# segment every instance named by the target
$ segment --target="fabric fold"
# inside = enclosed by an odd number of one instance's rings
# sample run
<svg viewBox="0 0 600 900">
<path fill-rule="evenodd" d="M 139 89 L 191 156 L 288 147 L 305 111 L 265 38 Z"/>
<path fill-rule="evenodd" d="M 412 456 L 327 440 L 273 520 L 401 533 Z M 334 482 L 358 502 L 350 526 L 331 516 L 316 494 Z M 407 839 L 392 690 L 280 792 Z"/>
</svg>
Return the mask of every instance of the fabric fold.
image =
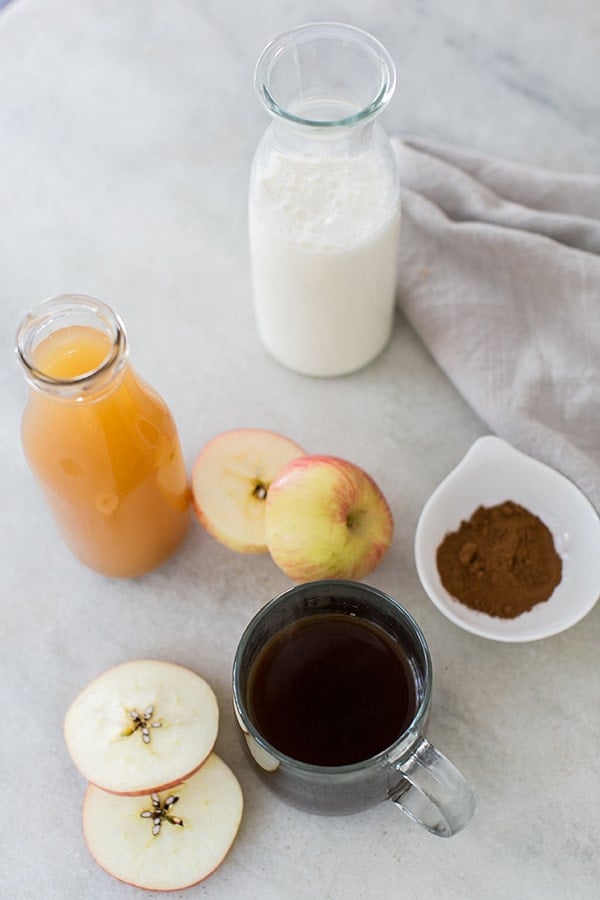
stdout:
<svg viewBox="0 0 600 900">
<path fill-rule="evenodd" d="M 600 505 L 600 180 L 589 176 L 563 175 L 415 138 L 393 138 L 403 189 L 403 216 L 398 261 L 400 307 L 442 369 L 488 427 L 515 446 L 558 469 L 578 484 L 598 509 Z"/>
</svg>

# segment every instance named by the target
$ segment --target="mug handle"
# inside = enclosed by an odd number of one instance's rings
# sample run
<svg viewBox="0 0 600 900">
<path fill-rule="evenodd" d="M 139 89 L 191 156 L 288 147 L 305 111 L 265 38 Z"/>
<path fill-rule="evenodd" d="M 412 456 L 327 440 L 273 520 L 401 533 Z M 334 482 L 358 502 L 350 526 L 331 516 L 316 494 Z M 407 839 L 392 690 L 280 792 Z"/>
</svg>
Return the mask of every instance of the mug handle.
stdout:
<svg viewBox="0 0 600 900">
<path fill-rule="evenodd" d="M 463 829 L 473 816 L 475 809 L 475 798 L 469 786 L 462 775 L 455 766 L 423 737 L 408 759 L 394 764 L 394 769 L 402 775 L 402 779 L 390 792 L 390 797 L 397 806 L 414 821 L 435 835 L 443 837 L 450 837 Z"/>
</svg>

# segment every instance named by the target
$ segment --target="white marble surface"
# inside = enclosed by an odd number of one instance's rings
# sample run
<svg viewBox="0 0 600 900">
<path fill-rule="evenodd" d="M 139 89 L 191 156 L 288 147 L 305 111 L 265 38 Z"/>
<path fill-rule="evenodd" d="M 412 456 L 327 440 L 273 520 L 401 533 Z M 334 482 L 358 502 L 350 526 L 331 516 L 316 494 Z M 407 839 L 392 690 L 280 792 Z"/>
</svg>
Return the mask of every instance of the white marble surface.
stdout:
<svg viewBox="0 0 600 900">
<path fill-rule="evenodd" d="M 250 159 L 267 120 L 252 90 L 252 65 L 265 42 L 284 28 L 320 17 L 347 21 L 368 28 L 385 41 L 398 66 L 398 92 L 383 120 L 389 132 L 409 131 L 565 170 L 597 172 L 600 155 L 600 8 L 595 0 L 485 0 L 383 0 L 264 2 L 177 0 L 16 0 L 0 11 L 0 302 L 2 349 L 2 576 L 0 628 L 3 711 L 1 749 L 4 812 L 0 836 L 0 895 L 9 898 L 126 898 L 135 892 L 97 869 L 84 846 L 80 818 L 84 781 L 73 769 L 62 741 L 62 718 L 70 700 L 91 677 L 116 662 L 140 656 L 171 659 L 199 670 L 214 684 L 223 714 L 217 750 L 236 772 L 246 794 L 246 812 L 238 840 L 220 871 L 185 897 L 238 898 L 593 898 L 599 889 L 598 682 L 599 609 L 563 635 L 528 645 L 498 645 L 459 630 L 430 605 L 418 583 L 411 547 L 418 513 L 430 492 L 484 430 L 401 319 L 389 348 L 371 367 L 353 376 L 329 381 L 309 380 L 283 370 L 267 357 L 256 340 L 250 300 L 245 198 Z M 431 645 L 436 681 L 430 736 L 463 770 L 478 794 L 477 817 L 466 831 L 446 842 L 421 831 L 388 803 L 353 818 L 323 819 L 289 809 L 262 788 L 241 753 L 231 712 L 230 669 L 236 641 L 255 609 L 290 583 L 267 558 L 232 555 L 194 525 L 181 551 L 165 567 L 135 582 L 108 581 L 82 568 L 61 546 L 22 457 L 18 429 L 25 388 L 11 353 L 14 332 L 22 314 L 43 298 L 69 291 L 91 293 L 115 306 L 127 323 L 134 363 L 164 394 L 176 416 L 189 465 L 205 440 L 227 427 L 256 426 L 278 429 L 313 451 L 346 455 L 373 473 L 391 502 L 398 525 L 392 551 L 369 580 L 401 599 L 422 625 Z"/>
</svg>

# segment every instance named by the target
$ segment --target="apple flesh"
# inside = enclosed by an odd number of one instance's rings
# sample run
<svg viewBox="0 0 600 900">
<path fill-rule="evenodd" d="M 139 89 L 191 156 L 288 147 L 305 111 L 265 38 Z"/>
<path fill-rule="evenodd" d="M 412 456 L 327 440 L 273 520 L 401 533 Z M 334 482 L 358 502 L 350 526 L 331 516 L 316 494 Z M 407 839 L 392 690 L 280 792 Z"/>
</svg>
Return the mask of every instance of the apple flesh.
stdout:
<svg viewBox="0 0 600 900">
<path fill-rule="evenodd" d="M 266 503 L 265 524 L 268 548 L 276 564 L 291 578 L 297 581 L 309 581 L 334 578 L 361 579 L 375 568 L 389 548 L 393 533 L 393 521 L 390 509 L 379 487 L 367 473 L 355 464 L 333 456 L 307 455 L 287 463 L 271 484 Z"/>
<path fill-rule="evenodd" d="M 237 834 L 243 811 L 243 798 L 240 786 L 234 774 L 216 754 L 212 753 L 199 771 L 171 792 L 156 792 L 144 797 L 126 797 L 109 794 L 90 784 L 85 796 L 83 812 L 84 837 L 91 854 L 99 865 L 117 879 L 148 890 L 167 891 L 179 890 L 201 882 L 218 867 L 227 854 Z"/>
<path fill-rule="evenodd" d="M 200 768 L 212 751 L 217 737 L 219 718 L 217 701 L 212 689 L 205 680 L 191 670 L 175 664 L 148 659 L 127 662 L 108 670 L 88 684 L 75 699 L 67 711 L 64 724 L 65 742 L 75 765 L 87 779 L 105 791 L 126 795 L 140 795 L 162 790 L 178 784 Z"/>
<path fill-rule="evenodd" d="M 193 505 L 199 521 L 214 538 L 232 550 L 247 554 L 267 552 L 264 520 L 266 499 L 272 480 L 288 461 L 304 454 L 303 449 L 287 438 L 273 431 L 257 429 L 236 429 L 218 435 L 206 444 L 197 457 L 192 470 L 192 487 Z"/>
</svg>

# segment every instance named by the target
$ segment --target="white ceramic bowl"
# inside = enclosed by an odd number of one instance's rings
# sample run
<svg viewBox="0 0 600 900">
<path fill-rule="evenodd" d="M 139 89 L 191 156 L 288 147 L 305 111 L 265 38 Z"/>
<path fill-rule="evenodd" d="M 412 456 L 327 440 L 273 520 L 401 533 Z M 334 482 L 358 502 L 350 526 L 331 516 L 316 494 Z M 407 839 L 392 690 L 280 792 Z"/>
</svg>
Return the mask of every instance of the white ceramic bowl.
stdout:
<svg viewBox="0 0 600 900">
<path fill-rule="evenodd" d="M 592 609 L 600 595 L 600 519 L 585 495 L 568 479 L 550 467 L 517 450 L 500 438 L 485 436 L 476 441 L 459 464 L 434 491 L 421 512 L 415 535 L 415 557 L 418 574 L 424 589 L 432 601 L 445 616 L 467 631 L 499 641 L 516 642 L 530 641 L 556 634 L 575 624 Z M 501 619 L 471 609 L 451 596 L 442 585 L 436 565 L 436 551 L 446 534 L 457 530 L 462 520 L 468 520 L 478 506 L 492 506 L 507 500 L 517 502 L 539 517 L 551 531 L 557 551 L 563 562 L 562 579 L 550 598 L 514 619 Z"/>
</svg>

